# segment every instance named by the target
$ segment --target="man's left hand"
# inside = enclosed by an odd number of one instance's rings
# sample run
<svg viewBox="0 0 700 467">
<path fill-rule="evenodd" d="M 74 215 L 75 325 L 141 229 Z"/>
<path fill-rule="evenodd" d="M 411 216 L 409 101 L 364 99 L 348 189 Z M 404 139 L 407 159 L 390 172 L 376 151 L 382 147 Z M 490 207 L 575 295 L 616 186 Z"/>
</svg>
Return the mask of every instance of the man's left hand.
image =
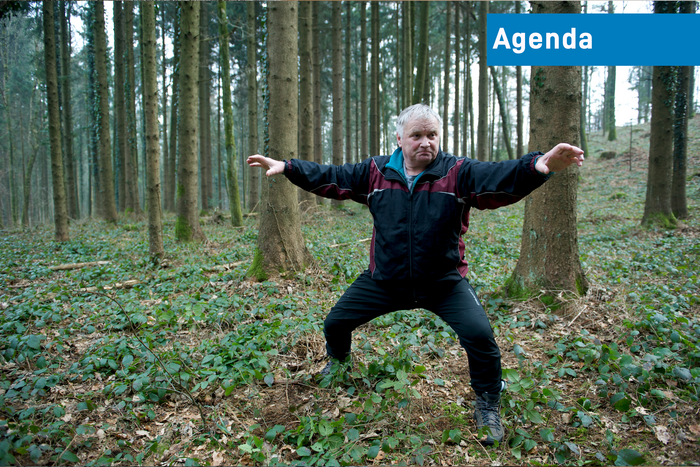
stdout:
<svg viewBox="0 0 700 467">
<path fill-rule="evenodd" d="M 537 171 L 543 174 L 548 174 L 551 172 L 559 172 L 564 170 L 573 163 L 582 166 L 584 159 L 584 151 L 578 147 L 565 143 L 560 143 L 538 159 L 535 167 Z"/>
</svg>

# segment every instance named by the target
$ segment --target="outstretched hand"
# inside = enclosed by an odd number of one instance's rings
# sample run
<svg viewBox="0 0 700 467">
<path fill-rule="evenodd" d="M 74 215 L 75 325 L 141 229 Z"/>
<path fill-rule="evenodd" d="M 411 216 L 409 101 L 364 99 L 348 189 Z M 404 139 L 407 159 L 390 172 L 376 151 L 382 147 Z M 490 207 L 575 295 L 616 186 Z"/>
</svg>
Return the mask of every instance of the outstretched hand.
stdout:
<svg viewBox="0 0 700 467">
<path fill-rule="evenodd" d="M 565 143 L 560 143 L 538 159 L 535 169 L 544 174 L 563 171 L 573 163 L 582 166 L 584 159 L 584 151 L 578 147 Z"/>
<path fill-rule="evenodd" d="M 268 177 L 273 175 L 282 174 L 284 171 L 285 166 L 284 162 L 280 161 L 257 154 L 256 155 L 252 155 L 247 158 L 247 162 L 249 166 L 254 167 L 259 167 L 263 168 L 266 172 L 265 172 Z"/>
</svg>

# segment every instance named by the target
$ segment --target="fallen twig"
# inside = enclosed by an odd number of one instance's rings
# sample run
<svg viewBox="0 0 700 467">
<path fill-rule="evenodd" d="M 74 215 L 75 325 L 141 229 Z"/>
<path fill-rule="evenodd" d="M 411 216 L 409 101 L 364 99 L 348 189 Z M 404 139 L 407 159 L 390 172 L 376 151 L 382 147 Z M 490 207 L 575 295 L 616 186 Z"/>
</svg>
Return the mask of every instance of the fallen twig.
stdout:
<svg viewBox="0 0 700 467">
<path fill-rule="evenodd" d="M 97 266 L 105 265 L 110 263 L 110 261 L 96 261 L 94 262 L 75 263 L 63 264 L 54 266 L 50 266 L 49 269 L 54 271 L 63 270 L 69 270 L 78 269 L 86 267 Z"/>
<path fill-rule="evenodd" d="M 350 242 L 334 244 L 330 245 L 329 248 L 334 248 L 336 247 L 349 245 L 357 243 L 367 242 L 371 240 L 371 237 L 367 238 L 364 238 L 359 240 L 355 242 Z"/>
<path fill-rule="evenodd" d="M 102 290 L 108 290 L 119 289 L 130 288 L 138 284 L 143 283 L 138 280 L 128 280 L 121 283 L 116 283 L 110 286 L 96 287 L 92 287 L 82 288 L 78 290 L 81 292 L 86 292 L 93 293 Z"/>
</svg>

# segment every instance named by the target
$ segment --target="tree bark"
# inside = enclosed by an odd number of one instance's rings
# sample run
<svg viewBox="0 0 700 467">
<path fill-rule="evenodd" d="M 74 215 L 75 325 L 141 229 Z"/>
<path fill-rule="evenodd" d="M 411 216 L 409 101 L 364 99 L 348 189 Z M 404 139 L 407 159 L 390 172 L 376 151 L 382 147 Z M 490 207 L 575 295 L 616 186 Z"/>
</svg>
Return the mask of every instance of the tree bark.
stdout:
<svg viewBox="0 0 700 467">
<path fill-rule="evenodd" d="M 560 290 L 584 295 L 588 286 L 579 258 L 576 218 L 578 168 L 575 164 L 558 174 L 526 198 L 520 257 L 508 285 L 509 294 L 526 297 L 540 294 L 542 289 L 553 295 Z M 581 67 L 565 66 L 533 67 L 531 71 L 530 106 L 530 151 L 541 148 L 546 150 L 563 141 L 578 145 L 581 102 Z M 531 2 L 533 13 L 552 13 L 575 14 L 581 11 L 579 2 L 542 2 Z"/>
<path fill-rule="evenodd" d="M 188 2 L 184 1 L 180 3 L 181 11 L 180 32 L 181 30 L 180 83 L 179 156 L 177 198 L 177 216 L 175 230 L 176 238 L 181 241 L 206 241 L 200 226 L 198 204 L 198 175 L 197 150 L 198 88 L 197 84 L 198 76 L 198 58 L 200 34 L 199 25 L 200 2 Z"/>
<path fill-rule="evenodd" d="M 149 245 L 149 253 L 152 258 L 161 258 L 164 254 L 162 231 L 160 188 L 160 150 L 158 120 L 158 96 L 156 46 L 155 13 L 154 1 L 141 2 L 142 42 L 144 62 L 143 67 L 143 75 L 146 139 L 146 146 L 145 151 L 147 163 L 147 198 Z"/>
<path fill-rule="evenodd" d="M 231 217 L 231 224 L 235 227 L 243 225 L 243 218 L 239 191 L 234 134 L 233 127 L 233 114 L 230 84 L 229 34 L 226 7 L 226 1 L 218 1 L 219 38 L 220 64 L 222 74 L 224 127 L 226 150 L 226 173 L 227 187 Z"/>
<path fill-rule="evenodd" d="M 299 1 L 299 25 L 300 85 L 299 101 L 300 111 L 299 133 L 300 141 L 300 156 L 303 160 L 314 161 L 314 156 L 313 144 L 314 130 L 313 74 L 312 53 L 312 6 L 310 1 Z M 314 195 L 304 190 L 299 190 L 300 201 L 307 209 L 313 202 L 315 205 Z"/>
<path fill-rule="evenodd" d="M 269 97 L 269 157 L 280 160 L 296 157 L 298 128 L 298 84 L 297 61 L 298 56 L 297 35 L 298 14 L 296 2 L 269 2 L 268 7 L 268 21 Z M 296 188 L 281 174 L 267 178 L 262 185 L 262 195 L 258 242 L 253 263 L 247 274 L 259 280 L 264 280 L 273 275 L 288 272 L 301 272 L 310 261 L 310 255 L 306 249 L 301 230 L 297 201 Z"/>
<path fill-rule="evenodd" d="M 468 126 L 470 122 L 470 110 L 472 106 L 471 81 L 471 16 L 471 2 L 467 1 L 463 3 L 466 7 L 465 16 L 465 24 L 464 45 L 463 51 L 465 59 L 465 65 L 463 75 L 463 80 L 464 86 L 462 100 L 462 116 L 461 139 L 462 141 L 461 154 L 464 158 L 468 156 L 467 145 L 468 139 Z"/>
<path fill-rule="evenodd" d="M 61 144 L 57 70 L 56 65 L 56 49 L 53 6 L 53 2 L 43 2 L 44 53 L 46 76 L 49 123 L 49 132 L 51 156 L 51 165 L 53 189 L 55 236 L 57 242 L 65 242 L 69 240 L 69 235 L 66 200 L 63 172 L 62 149 Z"/>
<path fill-rule="evenodd" d="M 481 2 L 479 13 L 479 111 L 477 131 L 477 157 L 479 161 L 489 161 L 488 126 L 488 79 L 487 56 L 487 42 L 486 38 L 487 18 L 489 7 L 489 2 Z"/>
<path fill-rule="evenodd" d="M 99 180 L 100 200 L 102 207 L 102 215 L 106 221 L 116 223 L 117 215 L 114 188 L 114 180 L 111 156 L 111 141 L 109 119 L 109 92 L 107 76 L 107 49 L 104 13 L 104 2 L 98 0 L 95 4 L 94 36 L 95 46 L 96 95 L 98 103 L 98 109 L 96 115 L 96 123 L 98 135 L 99 170 Z"/>
<path fill-rule="evenodd" d="M 523 140 L 523 95 L 522 91 L 523 83 L 522 66 L 516 66 L 516 157 L 520 157 L 524 155 Z M 515 14 L 521 14 L 521 3 L 519 0 L 515 0 Z M 585 118 L 585 112 L 582 115 L 582 122 Z M 585 98 L 585 91 L 584 93 L 584 100 Z"/>
<path fill-rule="evenodd" d="M 255 154 L 259 152 L 258 133 L 258 121 L 257 76 L 257 55 L 256 24 L 255 3 L 250 1 L 247 5 L 247 34 L 246 38 L 247 60 L 246 75 L 248 96 L 247 100 L 248 108 L 248 151 L 250 155 Z M 259 189 L 260 181 L 259 183 L 260 170 L 248 170 L 249 181 L 248 204 L 248 211 L 253 212 L 258 211 L 258 207 L 260 199 Z"/>
</svg>

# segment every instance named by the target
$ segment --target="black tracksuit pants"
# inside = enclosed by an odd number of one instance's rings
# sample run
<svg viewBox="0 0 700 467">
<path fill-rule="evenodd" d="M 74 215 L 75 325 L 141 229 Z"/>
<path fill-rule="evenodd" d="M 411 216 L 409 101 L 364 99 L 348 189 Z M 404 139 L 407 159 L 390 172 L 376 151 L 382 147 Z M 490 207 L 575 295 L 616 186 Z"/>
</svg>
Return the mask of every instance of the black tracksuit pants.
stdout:
<svg viewBox="0 0 700 467">
<path fill-rule="evenodd" d="M 324 331 L 328 356 L 342 361 L 348 356 L 351 348 L 351 335 L 353 330 L 377 317 L 394 311 L 421 308 L 431 311 L 441 318 L 457 333 L 461 344 L 467 353 L 472 386 L 477 395 L 484 392 L 497 393 L 501 391 L 501 354 L 485 311 L 468 281 L 463 278 L 446 277 L 437 281 L 414 283 L 406 281 L 377 281 L 371 278 L 369 271 L 365 271 L 351 285 L 331 310 L 324 323 Z"/>
</svg>

